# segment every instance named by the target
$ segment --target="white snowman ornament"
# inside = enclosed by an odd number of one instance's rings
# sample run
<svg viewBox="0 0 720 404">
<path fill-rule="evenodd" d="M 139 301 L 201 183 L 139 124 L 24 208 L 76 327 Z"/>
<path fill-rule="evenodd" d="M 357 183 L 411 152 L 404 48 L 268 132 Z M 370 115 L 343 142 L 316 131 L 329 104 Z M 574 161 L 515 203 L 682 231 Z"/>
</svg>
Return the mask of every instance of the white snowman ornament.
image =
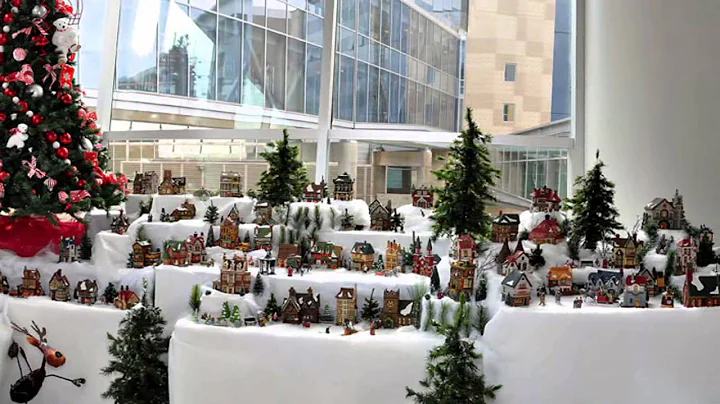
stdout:
<svg viewBox="0 0 720 404">
<path fill-rule="evenodd" d="M 22 123 L 17 126 L 17 128 L 10 131 L 12 135 L 10 137 L 6 145 L 7 149 L 15 147 L 19 149 L 23 149 L 25 145 L 25 141 L 29 138 L 27 132 L 29 127 L 25 124 Z"/>
<path fill-rule="evenodd" d="M 78 40 L 78 33 L 76 27 L 70 24 L 70 20 L 67 18 L 60 18 L 52 22 L 56 29 L 56 30 L 52 38 L 52 43 L 56 48 L 56 52 L 59 58 L 57 62 L 61 65 L 67 63 L 68 52 L 76 52 L 80 50 L 80 46 Z"/>
</svg>

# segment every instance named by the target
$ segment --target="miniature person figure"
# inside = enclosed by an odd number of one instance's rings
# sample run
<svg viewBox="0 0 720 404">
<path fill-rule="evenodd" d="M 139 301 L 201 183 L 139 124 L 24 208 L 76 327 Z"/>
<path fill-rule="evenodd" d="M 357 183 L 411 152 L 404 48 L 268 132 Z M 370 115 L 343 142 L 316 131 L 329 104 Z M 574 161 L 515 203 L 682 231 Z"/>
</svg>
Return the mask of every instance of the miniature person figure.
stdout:
<svg viewBox="0 0 720 404">
<path fill-rule="evenodd" d="M 438 291 L 437 294 L 437 298 L 439 299 L 443 299 L 444 295 L 445 294 L 441 291 Z"/>
<path fill-rule="evenodd" d="M 153 220 L 153 216 L 152 213 L 149 213 L 148 216 L 148 220 L 147 220 L 150 224 Z"/>
<path fill-rule="evenodd" d="M 554 289 L 555 299 L 556 304 L 561 304 L 561 299 L 562 295 L 559 287 L 555 287 Z"/>
<path fill-rule="evenodd" d="M 293 269 L 292 267 L 288 267 L 287 270 L 287 275 L 288 277 L 292 277 L 293 275 Z"/>
<path fill-rule="evenodd" d="M 544 289 L 542 288 L 540 289 L 539 290 L 539 305 L 542 306 L 546 306 L 546 294 Z"/>
<path fill-rule="evenodd" d="M 273 314 L 272 318 L 274 322 L 277 322 L 279 318 L 277 313 L 273 313 Z"/>
<path fill-rule="evenodd" d="M 372 321 L 370 327 L 370 335 L 375 335 L 375 323 L 376 322 Z"/>
<path fill-rule="evenodd" d="M 661 303 L 661 307 L 664 308 L 673 308 L 674 306 L 674 294 L 671 290 L 667 290 L 662 296 Z"/>
<path fill-rule="evenodd" d="M 310 321 L 309 316 L 305 316 L 303 319 L 303 323 L 302 323 L 305 328 L 310 328 L 311 324 Z"/>
<path fill-rule="evenodd" d="M 327 326 L 325 332 L 326 334 L 330 334 L 330 330 L 331 326 Z"/>
</svg>

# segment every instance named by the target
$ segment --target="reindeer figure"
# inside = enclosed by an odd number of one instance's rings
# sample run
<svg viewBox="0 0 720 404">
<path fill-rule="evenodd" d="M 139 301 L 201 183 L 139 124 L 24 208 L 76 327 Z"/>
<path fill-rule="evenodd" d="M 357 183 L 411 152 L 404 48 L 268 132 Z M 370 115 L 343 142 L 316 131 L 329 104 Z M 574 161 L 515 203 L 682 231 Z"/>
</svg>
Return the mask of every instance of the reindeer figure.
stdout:
<svg viewBox="0 0 720 404">
<path fill-rule="evenodd" d="M 39 392 L 46 377 L 55 377 L 70 382 L 76 386 L 79 387 L 85 383 L 85 379 L 81 378 L 75 379 L 69 379 L 58 375 L 46 374 L 45 364 L 55 368 L 63 366 L 66 361 L 66 357 L 59 351 L 50 346 L 45 337 L 47 333 L 45 328 L 40 329 L 34 321 L 32 323 L 32 329 L 38 336 L 37 338 L 30 334 L 26 328 L 22 328 L 11 322 L 13 330 L 25 334 L 28 342 L 39 349 L 43 355 L 42 365 L 38 368 L 33 370 L 32 366 L 29 363 L 23 348 L 13 341 L 9 349 L 8 353 L 11 358 L 17 359 L 19 369 L 21 376 L 11 387 L 10 392 L 10 397 L 13 402 L 18 403 L 26 403 L 32 400 Z M 30 372 L 24 376 L 19 356 L 22 356 Z"/>
</svg>

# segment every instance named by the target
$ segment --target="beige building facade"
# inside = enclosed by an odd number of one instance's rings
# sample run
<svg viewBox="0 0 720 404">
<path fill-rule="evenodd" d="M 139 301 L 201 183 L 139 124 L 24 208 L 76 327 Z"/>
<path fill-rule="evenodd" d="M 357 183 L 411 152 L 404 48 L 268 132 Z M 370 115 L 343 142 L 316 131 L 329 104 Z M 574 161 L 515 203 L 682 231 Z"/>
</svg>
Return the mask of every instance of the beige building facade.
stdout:
<svg viewBox="0 0 720 404">
<path fill-rule="evenodd" d="M 466 65 L 465 106 L 473 109 L 475 118 L 482 131 L 496 135 L 510 133 L 547 123 L 551 120 L 554 40 L 556 0 L 471 0 L 470 7 L 467 40 Z"/>
</svg>

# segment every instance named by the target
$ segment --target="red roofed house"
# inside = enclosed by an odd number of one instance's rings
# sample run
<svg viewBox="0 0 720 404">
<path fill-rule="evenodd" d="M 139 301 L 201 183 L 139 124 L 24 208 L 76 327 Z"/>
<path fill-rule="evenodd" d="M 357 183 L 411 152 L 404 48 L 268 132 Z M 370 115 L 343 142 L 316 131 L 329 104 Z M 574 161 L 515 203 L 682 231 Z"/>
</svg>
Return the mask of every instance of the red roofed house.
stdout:
<svg viewBox="0 0 720 404">
<path fill-rule="evenodd" d="M 458 236 L 454 242 L 454 259 L 457 260 L 473 261 L 476 257 L 475 246 L 475 241 L 470 235 L 465 234 Z"/>
<path fill-rule="evenodd" d="M 631 307 L 646 308 L 648 307 L 647 298 L 647 279 L 643 276 L 628 275 L 625 280 L 625 289 L 623 295 L 623 300 L 622 307 Z"/>
<path fill-rule="evenodd" d="M 548 212 L 559 211 L 560 207 L 561 199 L 556 191 L 544 185 L 542 188 L 536 188 L 531 195 L 533 201 L 531 209 L 532 212 Z"/>
<path fill-rule="evenodd" d="M 613 259 L 615 267 L 630 268 L 637 268 L 640 264 L 639 255 L 638 255 L 643 246 L 643 242 L 637 240 L 637 236 L 636 234 L 631 237 L 621 238 L 617 234 L 614 241 L 613 250 Z"/>
<path fill-rule="evenodd" d="M 534 229 L 530 232 L 529 239 L 537 244 L 558 244 L 564 240 L 564 235 L 557 220 L 546 215 L 546 219 L 542 222 Z"/>
<path fill-rule="evenodd" d="M 425 185 L 420 188 L 413 188 L 411 193 L 412 199 L 412 206 L 421 208 L 426 209 L 432 209 L 434 204 L 434 196 L 432 190 L 428 189 Z"/>
<path fill-rule="evenodd" d="M 521 251 L 516 251 L 510 256 L 506 260 L 503 264 L 503 275 L 507 275 L 515 270 L 523 271 L 524 272 L 530 269 L 529 257 L 524 251 L 520 250 Z"/>
<path fill-rule="evenodd" d="M 205 246 L 205 241 L 203 233 L 200 234 L 194 233 L 185 242 L 188 253 L 190 259 L 190 263 L 199 263 L 207 261 L 207 256 Z"/>
<path fill-rule="evenodd" d="M 675 275 L 685 274 L 689 270 L 695 270 L 696 265 L 698 246 L 693 238 L 687 238 L 677 242 L 676 260 L 677 260 L 675 268 L 676 272 Z"/>
</svg>

